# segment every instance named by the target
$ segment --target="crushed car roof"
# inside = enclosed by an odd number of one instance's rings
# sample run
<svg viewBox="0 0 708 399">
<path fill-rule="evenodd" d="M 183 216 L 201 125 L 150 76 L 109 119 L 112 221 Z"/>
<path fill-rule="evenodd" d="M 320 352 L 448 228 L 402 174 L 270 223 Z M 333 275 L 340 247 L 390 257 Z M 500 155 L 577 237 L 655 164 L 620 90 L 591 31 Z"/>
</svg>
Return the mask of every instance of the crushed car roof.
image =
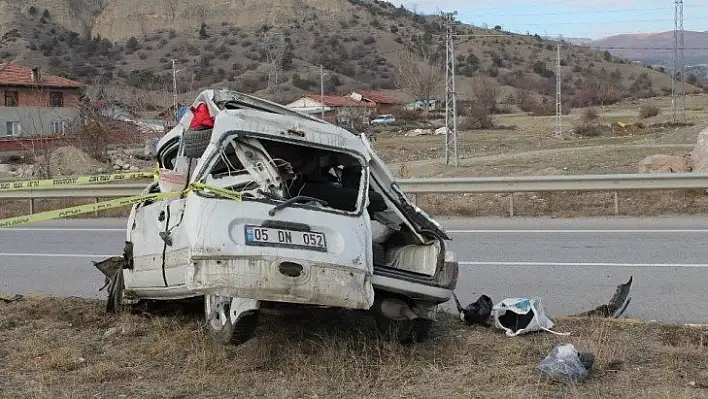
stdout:
<svg viewBox="0 0 708 399">
<path fill-rule="evenodd" d="M 253 133 L 270 136 L 276 139 L 299 142 L 303 145 L 316 145 L 355 152 L 369 159 L 368 150 L 362 141 L 360 137 L 343 128 L 334 125 L 287 115 L 281 115 L 245 109 L 223 111 L 216 116 L 212 138 L 222 137 L 236 131 Z"/>
<path fill-rule="evenodd" d="M 215 120 L 214 137 L 218 137 L 233 131 L 244 131 L 275 136 L 285 139 L 300 141 L 304 144 L 316 144 L 359 152 L 369 160 L 368 151 L 359 136 L 345 129 L 313 116 L 293 110 L 282 105 L 257 97 L 236 91 L 217 89 L 208 89 L 201 91 L 190 106 L 195 107 L 201 103 L 206 103 Z M 183 130 L 188 127 L 191 119 L 191 113 L 189 112 L 183 116 L 178 125 L 159 140 L 158 149 L 172 139 L 182 134 Z"/>
</svg>

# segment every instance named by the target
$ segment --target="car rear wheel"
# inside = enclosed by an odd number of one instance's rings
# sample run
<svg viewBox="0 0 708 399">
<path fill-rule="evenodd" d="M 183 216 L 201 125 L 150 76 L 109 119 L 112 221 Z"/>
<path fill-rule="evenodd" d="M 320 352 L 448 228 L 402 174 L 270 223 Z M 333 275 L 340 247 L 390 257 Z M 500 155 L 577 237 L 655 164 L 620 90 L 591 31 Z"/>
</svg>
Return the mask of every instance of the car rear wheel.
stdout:
<svg viewBox="0 0 708 399">
<path fill-rule="evenodd" d="M 392 297 L 377 302 L 374 308 L 376 325 L 379 334 L 385 338 L 395 340 L 402 344 L 410 344 L 424 341 L 429 337 L 430 331 L 434 323 L 433 319 L 422 317 L 411 309 L 412 302 L 400 298 Z"/>
<path fill-rule="evenodd" d="M 258 324 L 259 314 L 259 310 L 254 308 L 250 303 L 254 301 L 228 297 L 209 295 L 205 295 L 204 299 L 206 322 L 213 339 L 216 343 L 223 344 L 239 345 L 244 343 L 251 339 Z"/>
<path fill-rule="evenodd" d="M 376 324 L 379 334 L 387 338 L 393 339 L 402 344 L 410 344 L 424 341 L 429 337 L 434 321 L 429 319 L 417 318 L 413 320 L 394 320 L 382 315 L 376 314 Z"/>
</svg>

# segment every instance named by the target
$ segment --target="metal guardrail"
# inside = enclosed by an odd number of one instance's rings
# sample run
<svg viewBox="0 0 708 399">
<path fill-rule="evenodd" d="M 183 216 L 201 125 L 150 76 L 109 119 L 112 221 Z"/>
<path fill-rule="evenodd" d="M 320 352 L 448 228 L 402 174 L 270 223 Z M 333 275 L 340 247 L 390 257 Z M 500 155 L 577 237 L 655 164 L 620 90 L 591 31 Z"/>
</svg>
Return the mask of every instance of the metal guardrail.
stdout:
<svg viewBox="0 0 708 399">
<path fill-rule="evenodd" d="M 515 212 L 514 193 L 529 192 L 602 191 L 613 192 L 614 214 L 619 216 L 619 191 L 656 190 L 708 189 L 708 173 L 664 173 L 662 174 L 625 174 L 579 175 L 531 176 L 464 178 L 408 179 L 398 181 L 399 185 L 404 192 L 411 194 L 415 203 L 418 194 L 468 193 L 509 193 L 509 216 L 513 217 Z"/>
<path fill-rule="evenodd" d="M 708 173 L 669 173 L 665 174 L 621 174 L 499 177 L 415 179 L 403 179 L 396 181 L 403 191 L 412 195 L 415 201 L 417 195 L 428 194 L 473 193 L 510 193 L 510 216 L 514 216 L 514 193 L 527 192 L 597 191 L 608 191 L 614 193 L 615 207 L 615 214 L 619 214 L 618 192 L 632 190 L 663 190 L 708 189 Z M 28 199 L 30 203 L 30 212 L 34 212 L 34 200 L 45 198 L 113 198 L 137 195 L 145 188 L 147 184 L 108 184 L 21 190 L 0 192 L 0 199 Z"/>
<path fill-rule="evenodd" d="M 134 196 L 140 194 L 147 184 L 96 184 L 92 185 L 69 187 L 55 187 L 39 189 L 27 189 L 11 191 L 0 191 L 0 199 L 40 199 L 45 198 L 49 199 L 60 198 L 114 198 Z"/>
<path fill-rule="evenodd" d="M 504 193 L 527 192 L 572 191 L 613 191 L 636 190 L 691 189 L 697 189 L 708 188 L 708 173 L 668 173 L 664 174 L 622 174 L 588 175 L 532 176 L 508 177 L 454 178 L 422 179 L 406 179 L 397 181 L 403 191 L 412 194 L 453 193 Z"/>
</svg>

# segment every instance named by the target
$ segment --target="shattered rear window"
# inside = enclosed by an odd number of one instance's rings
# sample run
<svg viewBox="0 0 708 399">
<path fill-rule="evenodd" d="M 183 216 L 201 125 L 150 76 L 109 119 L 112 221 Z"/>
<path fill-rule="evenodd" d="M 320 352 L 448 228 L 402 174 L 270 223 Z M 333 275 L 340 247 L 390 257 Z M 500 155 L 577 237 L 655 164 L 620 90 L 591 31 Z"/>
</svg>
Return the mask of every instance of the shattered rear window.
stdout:
<svg viewBox="0 0 708 399">
<path fill-rule="evenodd" d="M 319 205 L 315 203 L 309 204 L 328 210 L 349 213 L 360 213 L 363 207 L 364 198 L 363 193 L 367 180 L 365 164 L 363 160 L 347 153 L 317 148 L 261 138 L 256 139 L 242 136 L 233 138 L 223 150 L 216 154 L 207 177 L 207 183 L 241 192 L 245 198 L 275 201 L 284 201 L 300 196 L 305 196 L 320 200 Z"/>
</svg>

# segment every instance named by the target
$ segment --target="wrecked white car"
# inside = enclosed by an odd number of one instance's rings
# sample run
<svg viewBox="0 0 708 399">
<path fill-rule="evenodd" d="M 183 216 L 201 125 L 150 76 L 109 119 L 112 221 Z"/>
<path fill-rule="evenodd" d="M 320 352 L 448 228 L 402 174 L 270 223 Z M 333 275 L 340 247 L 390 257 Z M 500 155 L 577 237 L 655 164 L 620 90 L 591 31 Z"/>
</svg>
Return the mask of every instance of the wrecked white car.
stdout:
<svg viewBox="0 0 708 399">
<path fill-rule="evenodd" d="M 207 324 L 217 342 L 241 344 L 253 335 L 260 313 L 292 307 L 331 307 L 374 311 L 379 329 L 385 333 L 394 332 L 401 343 L 424 339 L 435 319 L 437 306 L 449 300 L 457 283 L 458 264 L 445 242 L 450 239 L 436 222 L 410 202 L 364 137 L 316 118 L 246 94 L 223 90 L 203 90 L 177 126 L 160 140 L 157 149 L 161 178 L 147 187 L 144 194 L 186 190 L 182 195 L 164 200 L 135 204 L 128 219 L 124 255 L 112 268 L 106 263 L 96 265 L 110 280 L 108 310 L 116 311 L 144 300 L 203 299 Z"/>
</svg>

